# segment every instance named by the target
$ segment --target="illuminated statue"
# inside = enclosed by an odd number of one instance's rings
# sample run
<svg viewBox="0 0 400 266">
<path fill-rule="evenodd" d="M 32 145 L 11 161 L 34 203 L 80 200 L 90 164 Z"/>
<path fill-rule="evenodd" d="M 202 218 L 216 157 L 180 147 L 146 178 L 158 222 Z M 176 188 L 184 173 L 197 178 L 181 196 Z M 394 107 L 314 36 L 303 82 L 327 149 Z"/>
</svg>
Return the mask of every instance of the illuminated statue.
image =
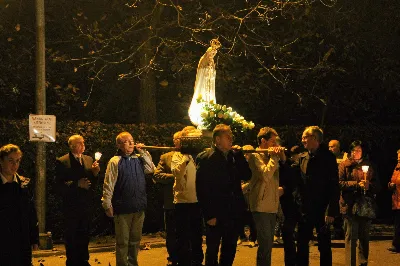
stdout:
<svg viewBox="0 0 400 266">
<path fill-rule="evenodd" d="M 217 49 L 221 46 L 220 42 L 216 38 L 210 41 L 210 46 L 207 50 L 205 54 L 201 57 L 198 65 L 195 84 L 194 88 L 194 92 L 193 96 L 189 110 L 189 116 L 192 123 L 200 128 L 202 124 L 200 115 L 202 108 L 203 104 L 197 102 L 197 98 L 201 98 L 205 101 L 208 102 L 212 101 L 216 104 L 215 87 L 216 70 L 215 68 L 214 57 L 217 53 Z"/>
</svg>

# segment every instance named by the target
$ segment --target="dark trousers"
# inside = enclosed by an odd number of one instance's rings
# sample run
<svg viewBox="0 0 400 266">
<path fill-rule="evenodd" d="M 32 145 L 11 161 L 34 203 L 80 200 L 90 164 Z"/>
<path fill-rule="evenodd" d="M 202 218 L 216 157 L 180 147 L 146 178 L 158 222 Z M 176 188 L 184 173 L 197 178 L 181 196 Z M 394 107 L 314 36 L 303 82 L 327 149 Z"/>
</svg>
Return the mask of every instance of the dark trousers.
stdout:
<svg viewBox="0 0 400 266">
<path fill-rule="evenodd" d="M 296 253 L 295 230 L 298 223 L 300 219 L 300 214 L 298 208 L 294 203 L 292 198 L 286 199 L 281 198 L 281 203 L 282 211 L 284 215 L 284 219 L 282 229 L 282 236 L 284 248 L 284 260 L 286 266 L 296 266 Z"/>
<path fill-rule="evenodd" d="M 285 216 L 285 218 L 283 223 L 282 234 L 284 249 L 284 257 L 285 265 L 288 266 L 295 266 L 296 264 L 296 250 L 295 235 L 295 230 L 298 220 L 296 216 L 292 215 L 290 216 Z"/>
<path fill-rule="evenodd" d="M 211 226 L 207 225 L 206 240 L 207 247 L 206 252 L 206 266 L 231 266 L 233 263 L 235 257 L 237 244 L 237 240 L 239 235 L 239 231 L 241 226 L 241 222 L 237 219 L 227 219 L 222 221 L 217 219 L 217 223 L 216 226 Z M 218 255 L 220 244 L 221 246 L 219 264 L 218 263 Z"/>
<path fill-rule="evenodd" d="M 201 211 L 200 207 L 198 203 L 179 203 L 175 204 L 176 226 L 177 244 L 178 264 L 184 266 L 190 266 L 192 261 L 198 262 L 202 262 L 204 257 L 202 247 L 202 218 Z"/>
<path fill-rule="evenodd" d="M 82 209 L 80 210 L 68 211 L 64 212 L 65 218 L 65 230 L 64 234 L 66 253 L 66 266 L 79 266 L 88 265 L 89 255 L 88 249 L 89 241 L 89 230 L 90 216 L 88 211 Z"/>
<path fill-rule="evenodd" d="M 325 222 L 325 215 L 324 211 L 319 213 L 310 215 L 306 215 L 301 218 L 298 224 L 297 254 L 297 266 L 309 266 L 309 242 L 313 236 L 313 229 L 316 228 L 317 233 L 318 249 L 320 253 L 320 266 L 332 266 L 332 260 L 331 239 L 329 226 Z"/>
<path fill-rule="evenodd" d="M 177 252 L 177 246 L 176 225 L 176 220 L 175 209 L 165 209 L 164 212 L 165 225 L 166 237 L 166 246 L 168 254 L 168 256 L 167 260 L 174 263 L 177 263 L 178 259 Z"/>
<path fill-rule="evenodd" d="M 394 235 L 393 239 L 392 244 L 399 252 L 400 250 L 400 210 L 394 210 Z"/>
</svg>

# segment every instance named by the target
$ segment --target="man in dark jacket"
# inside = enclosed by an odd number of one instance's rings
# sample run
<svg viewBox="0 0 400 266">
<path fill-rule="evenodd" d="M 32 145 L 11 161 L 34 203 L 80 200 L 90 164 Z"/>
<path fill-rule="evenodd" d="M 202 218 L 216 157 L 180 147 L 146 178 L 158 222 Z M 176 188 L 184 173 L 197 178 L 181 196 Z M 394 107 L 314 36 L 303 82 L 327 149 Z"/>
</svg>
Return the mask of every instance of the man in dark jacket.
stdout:
<svg viewBox="0 0 400 266">
<path fill-rule="evenodd" d="M 37 250 L 39 238 L 38 223 L 31 188 L 30 179 L 19 175 L 17 173 L 22 157 L 22 153 L 18 146 L 12 144 L 8 144 L 0 147 L 0 240 L 0 265 L 15 266 L 30 266 L 32 258 L 32 249 Z"/>
<path fill-rule="evenodd" d="M 236 152 L 232 144 L 233 135 L 229 126 L 222 124 L 216 126 L 213 132 L 213 140 L 214 144 L 213 148 L 199 154 L 196 160 L 197 165 L 196 184 L 196 189 L 198 200 L 202 208 L 207 228 L 206 237 L 207 250 L 206 251 L 206 265 L 216 265 L 225 266 L 232 265 L 234 260 L 240 227 L 240 221 L 241 217 L 246 210 L 246 206 L 241 188 L 241 180 L 249 180 L 251 177 L 251 171 L 241 151 Z M 222 240 L 219 263 L 218 262 L 218 253 L 221 240 Z"/>
<path fill-rule="evenodd" d="M 57 159 L 56 164 L 56 182 L 59 190 L 63 198 L 63 207 L 65 223 L 64 237 L 67 257 L 66 265 L 77 266 L 89 265 L 88 261 L 89 257 L 88 247 L 89 241 L 89 226 L 91 219 L 92 202 L 93 192 L 91 188 L 91 184 L 99 173 L 100 169 L 98 162 L 94 161 L 92 157 L 82 154 L 85 150 L 85 146 L 83 137 L 79 135 L 74 135 L 69 138 L 68 143 L 70 149 L 69 153 Z"/>
<path fill-rule="evenodd" d="M 177 243 L 176 234 L 176 219 L 174 203 L 173 187 L 175 178 L 171 170 L 171 163 L 173 155 L 176 151 L 172 151 L 162 155 L 156 169 L 154 173 L 154 181 L 162 186 L 163 201 L 165 226 L 166 236 L 166 246 L 168 254 L 168 265 L 177 265 L 177 252 L 176 248 Z M 180 141 L 181 131 L 174 133 L 173 140 L 174 144 L 176 148 L 180 148 Z"/>
<path fill-rule="evenodd" d="M 330 226 L 333 222 L 335 217 L 339 215 L 339 193 L 338 170 L 335 156 L 325 146 L 321 145 L 323 138 L 323 130 L 316 126 L 310 126 L 305 129 L 302 136 L 302 142 L 304 146 L 308 151 L 300 155 L 298 161 L 294 166 L 297 171 L 297 175 L 294 193 L 295 201 L 299 207 L 301 217 L 298 226 L 297 255 L 297 266 L 309 266 L 309 242 L 313 235 L 313 229 L 317 228 L 318 248 L 320 252 L 320 266 L 327 266 L 332 265 L 332 257 L 330 231 Z"/>
</svg>

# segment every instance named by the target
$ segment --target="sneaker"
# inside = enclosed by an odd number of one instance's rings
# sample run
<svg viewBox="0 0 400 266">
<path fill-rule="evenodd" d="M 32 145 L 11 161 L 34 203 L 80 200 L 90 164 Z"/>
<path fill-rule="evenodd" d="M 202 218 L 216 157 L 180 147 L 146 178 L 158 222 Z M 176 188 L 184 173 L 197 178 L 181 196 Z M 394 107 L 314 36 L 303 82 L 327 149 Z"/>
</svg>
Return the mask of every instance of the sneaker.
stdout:
<svg viewBox="0 0 400 266">
<path fill-rule="evenodd" d="M 398 253 L 400 253 L 400 250 L 395 248 L 396 247 L 392 246 L 387 249 L 387 250 L 391 252 Z"/>
</svg>

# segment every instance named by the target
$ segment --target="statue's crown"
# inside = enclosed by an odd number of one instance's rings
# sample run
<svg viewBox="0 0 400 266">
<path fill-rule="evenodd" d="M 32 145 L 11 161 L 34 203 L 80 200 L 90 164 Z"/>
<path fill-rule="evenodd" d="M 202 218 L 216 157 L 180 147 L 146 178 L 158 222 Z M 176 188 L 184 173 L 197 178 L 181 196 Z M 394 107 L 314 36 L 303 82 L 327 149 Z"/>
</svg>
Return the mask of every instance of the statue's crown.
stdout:
<svg viewBox="0 0 400 266">
<path fill-rule="evenodd" d="M 210 42 L 210 46 L 214 49 L 216 50 L 221 47 L 221 44 L 218 39 L 212 39 Z"/>
</svg>

